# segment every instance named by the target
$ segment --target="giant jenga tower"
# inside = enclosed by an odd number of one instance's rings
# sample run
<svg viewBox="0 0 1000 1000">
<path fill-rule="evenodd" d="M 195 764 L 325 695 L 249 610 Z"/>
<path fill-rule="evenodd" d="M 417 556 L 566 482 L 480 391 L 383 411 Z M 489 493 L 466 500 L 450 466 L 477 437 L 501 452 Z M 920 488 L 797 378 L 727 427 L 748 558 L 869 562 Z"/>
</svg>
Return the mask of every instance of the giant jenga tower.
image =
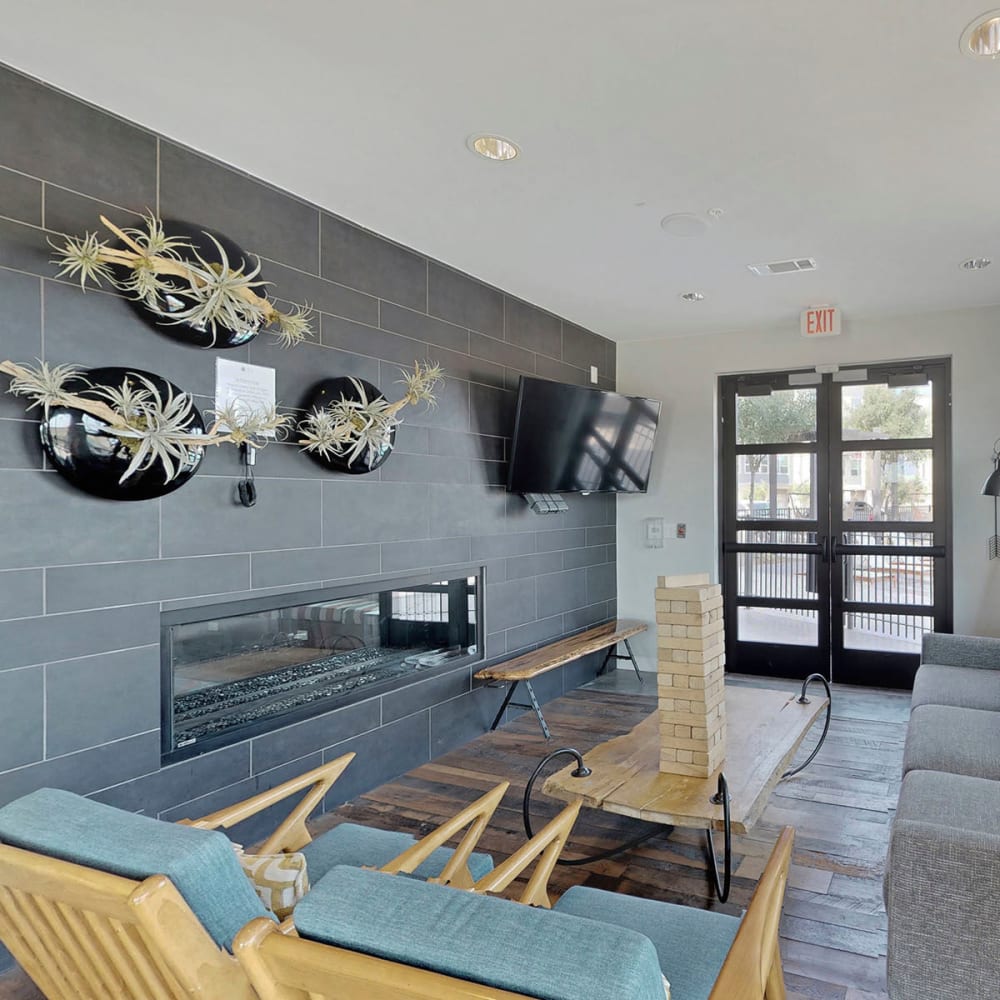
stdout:
<svg viewBox="0 0 1000 1000">
<path fill-rule="evenodd" d="M 659 577 L 655 594 L 658 654 L 658 693 L 661 748 L 660 772 L 709 777 L 724 762 L 726 729 L 724 679 L 725 647 L 721 586 L 710 584 L 707 573 L 689 576 Z"/>
</svg>

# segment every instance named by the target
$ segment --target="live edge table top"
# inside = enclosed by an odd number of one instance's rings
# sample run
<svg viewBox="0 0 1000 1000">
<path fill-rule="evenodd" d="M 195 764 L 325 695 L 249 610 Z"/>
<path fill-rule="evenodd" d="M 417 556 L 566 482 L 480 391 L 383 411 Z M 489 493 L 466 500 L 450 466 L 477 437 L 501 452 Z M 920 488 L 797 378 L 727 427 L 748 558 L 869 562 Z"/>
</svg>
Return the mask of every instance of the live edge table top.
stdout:
<svg viewBox="0 0 1000 1000">
<path fill-rule="evenodd" d="M 720 771 L 726 775 L 731 801 L 731 822 L 733 833 L 744 834 L 759 820 L 771 791 L 786 771 L 809 728 L 828 705 L 825 697 L 811 697 L 808 705 L 799 704 L 796 695 L 769 689 L 726 687 L 727 738 L 726 757 L 722 767 L 707 779 L 659 772 L 660 741 L 656 711 L 628 733 L 598 745 L 583 757 L 593 775 L 585 778 L 572 778 L 575 763 L 550 776 L 542 787 L 545 793 L 567 802 L 582 797 L 586 806 L 658 823 L 696 829 L 723 829 L 723 805 L 710 802 L 717 792 Z"/>
</svg>

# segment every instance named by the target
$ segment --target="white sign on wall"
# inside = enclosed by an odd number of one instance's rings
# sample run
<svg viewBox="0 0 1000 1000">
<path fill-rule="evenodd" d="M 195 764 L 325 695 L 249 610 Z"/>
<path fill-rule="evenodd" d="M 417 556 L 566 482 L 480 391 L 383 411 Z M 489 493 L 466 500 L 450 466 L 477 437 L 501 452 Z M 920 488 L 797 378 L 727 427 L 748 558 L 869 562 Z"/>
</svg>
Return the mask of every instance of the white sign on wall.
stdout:
<svg viewBox="0 0 1000 1000">
<path fill-rule="evenodd" d="M 276 405 L 275 388 L 275 369 L 268 367 L 216 358 L 215 409 L 220 411 L 232 406 L 243 412 L 267 412 Z M 269 431 L 267 436 L 274 437 L 276 431 Z M 223 431 L 230 429 L 222 426 Z"/>
<path fill-rule="evenodd" d="M 810 307 L 802 311 L 800 315 L 800 332 L 803 337 L 810 338 L 836 336 L 841 334 L 841 311 L 836 307 L 826 305 Z"/>
</svg>

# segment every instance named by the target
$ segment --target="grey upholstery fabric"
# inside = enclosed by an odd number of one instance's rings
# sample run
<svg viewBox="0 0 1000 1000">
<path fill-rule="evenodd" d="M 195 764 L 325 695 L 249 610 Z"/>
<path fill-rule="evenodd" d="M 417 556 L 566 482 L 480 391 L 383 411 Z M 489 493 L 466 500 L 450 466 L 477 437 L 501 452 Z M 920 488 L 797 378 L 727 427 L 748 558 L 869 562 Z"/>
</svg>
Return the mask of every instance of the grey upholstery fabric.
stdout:
<svg viewBox="0 0 1000 1000">
<path fill-rule="evenodd" d="M 922 705 L 912 710 L 906 740 L 903 763 L 903 774 L 918 770 L 938 771 L 996 780 L 1000 780 L 1000 713 L 974 709 L 935 705 Z"/>
<path fill-rule="evenodd" d="M 994 670 L 927 663 L 920 667 L 915 677 L 911 705 L 912 709 L 924 704 L 945 705 L 993 711 L 1000 711 L 1000 669 Z"/>
<path fill-rule="evenodd" d="M 1000 669 L 1000 639 L 986 637 L 929 633 L 923 636 L 921 662 L 988 669 Z"/>
<path fill-rule="evenodd" d="M 1000 975 L 1000 949 L 997 938 L 1000 913 L 1000 783 L 973 777 L 925 771 L 912 771 L 904 777 L 897 812 L 892 828 L 886 880 L 886 899 L 888 915 L 888 981 L 891 1000 L 992 1000 L 996 997 Z"/>
</svg>

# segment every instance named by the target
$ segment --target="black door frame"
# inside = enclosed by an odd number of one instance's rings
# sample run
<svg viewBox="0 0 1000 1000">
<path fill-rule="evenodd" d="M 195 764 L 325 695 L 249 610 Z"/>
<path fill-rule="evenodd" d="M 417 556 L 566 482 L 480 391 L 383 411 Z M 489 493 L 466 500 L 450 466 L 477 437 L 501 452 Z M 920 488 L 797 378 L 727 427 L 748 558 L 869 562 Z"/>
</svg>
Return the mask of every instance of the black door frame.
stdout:
<svg viewBox="0 0 1000 1000">
<path fill-rule="evenodd" d="M 839 682 L 910 688 L 920 655 L 844 648 L 843 614 L 850 611 L 933 617 L 935 631 L 952 631 L 952 543 L 950 359 L 940 358 L 904 362 L 843 365 L 839 377 L 800 370 L 720 376 L 718 397 L 720 570 L 727 621 L 727 669 L 772 676 L 802 678 L 813 672 L 823 673 Z M 844 545 L 844 530 L 858 532 L 859 524 L 843 520 L 842 494 L 833 497 L 833 484 L 840 486 L 844 452 L 863 450 L 933 450 L 934 520 L 917 524 L 934 535 L 932 546 L 876 545 Z M 841 441 L 840 384 L 862 384 L 927 377 L 935 383 L 931 439 Z M 737 520 L 737 457 L 741 454 L 814 453 L 813 518 Z M 934 556 L 934 606 L 891 604 L 845 600 L 840 562 L 843 557 L 866 555 Z M 736 395 L 755 395 L 793 388 L 816 388 L 816 442 L 736 445 Z M 759 598 L 738 596 L 738 562 L 741 553 L 798 553 L 814 556 L 816 599 Z M 817 646 L 738 641 L 737 607 L 766 607 L 817 611 Z M 811 540 L 782 544 L 738 540 L 738 532 L 807 532 Z M 871 531 L 913 531 L 915 522 L 873 522 Z"/>
</svg>

